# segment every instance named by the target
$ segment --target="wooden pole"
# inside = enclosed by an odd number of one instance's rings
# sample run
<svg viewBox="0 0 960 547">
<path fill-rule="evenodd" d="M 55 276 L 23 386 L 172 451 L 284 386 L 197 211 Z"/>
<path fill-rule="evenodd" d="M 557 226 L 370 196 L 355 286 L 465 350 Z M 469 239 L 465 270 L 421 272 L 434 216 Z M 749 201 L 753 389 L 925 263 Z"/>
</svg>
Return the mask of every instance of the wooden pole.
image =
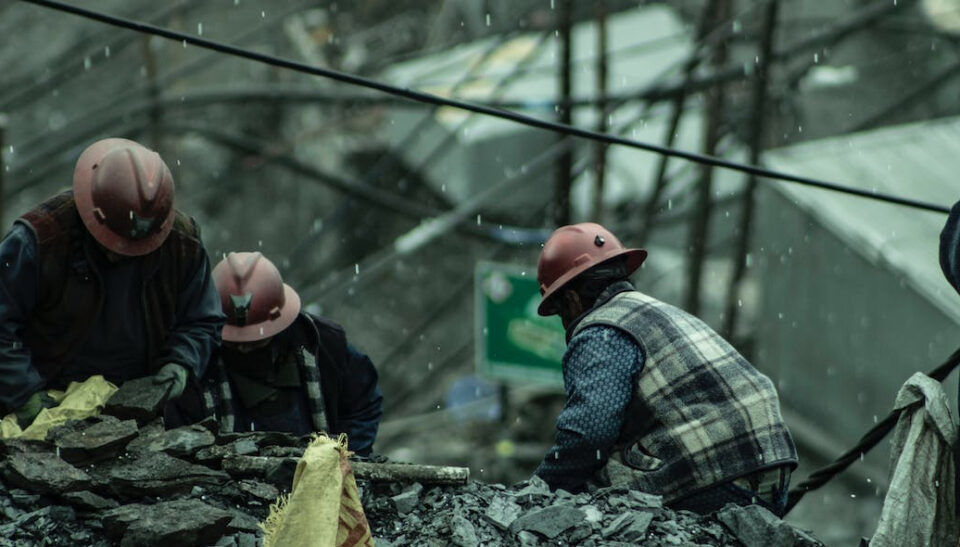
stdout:
<svg viewBox="0 0 960 547">
<path fill-rule="evenodd" d="M 567 125 L 572 124 L 572 110 L 570 103 L 572 92 L 571 42 L 572 38 L 572 18 L 573 0 L 560 0 L 559 19 L 559 27 L 558 31 L 560 39 L 559 85 L 560 97 L 558 109 L 558 122 Z M 569 224 L 571 219 L 570 206 L 571 175 L 573 164 L 573 150 L 568 150 L 558 157 L 556 171 L 554 213 L 554 223 L 559 226 Z M 565 136 L 557 134 L 557 141 L 563 140 Z"/>
<path fill-rule="evenodd" d="M 607 119 L 609 114 L 607 97 L 608 87 L 608 33 L 606 0 L 597 0 L 597 51 L 598 49 L 596 72 L 597 114 L 598 118 L 596 128 L 597 132 L 606 133 L 608 126 Z M 603 224 L 603 197 L 605 181 L 607 145 L 598 141 L 594 146 L 595 193 L 592 211 L 592 219 L 599 223 Z"/>
<path fill-rule="evenodd" d="M 753 111 L 749 142 L 751 165 L 759 165 L 760 155 L 763 145 L 763 138 L 765 111 L 767 100 L 771 54 L 773 50 L 774 35 L 780 0 L 770 0 L 764 13 L 763 32 L 759 47 L 757 73 L 753 81 Z M 739 312 L 742 303 L 740 298 L 743 279 L 746 273 L 751 237 L 757 180 L 755 176 L 750 175 L 743 195 L 742 216 L 734 258 L 734 268 L 729 287 L 724 317 L 723 332 L 728 339 L 732 338 L 735 334 Z"/>
<path fill-rule="evenodd" d="M 695 213 L 691 224 L 688 245 L 690 252 L 688 266 L 686 299 L 685 308 L 690 313 L 696 315 L 700 312 L 700 291 L 712 208 L 713 168 L 708 165 L 700 165 L 700 181 L 696 196 Z M 725 98 L 724 87 L 719 86 L 710 90 L 707 94 L 706 128 L 703 140 L 703 150 L 706 155 L 714 156 L 722 130 Z M 711 54 L 711 65 L 715 70 L 725 65 L 727 58 L 726 40 L 719 41 Z M 715 21 L 726 21 L 729 17 L 731 7 L 730 0 L 718 0 L 716 8 Z"/>
</svg>

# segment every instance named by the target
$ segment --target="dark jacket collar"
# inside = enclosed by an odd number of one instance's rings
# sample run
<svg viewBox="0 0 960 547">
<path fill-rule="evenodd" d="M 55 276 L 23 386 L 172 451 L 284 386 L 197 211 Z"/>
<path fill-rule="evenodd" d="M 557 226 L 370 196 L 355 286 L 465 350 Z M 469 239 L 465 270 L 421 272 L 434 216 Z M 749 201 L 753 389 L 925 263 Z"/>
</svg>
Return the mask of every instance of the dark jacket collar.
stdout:
<svg viewBox="0 0 960 547">
<path fill-rule="evenodd" d="M 624 292 L 636 290 L 630 281 L 625 280 L 613 282 L 609 285 L 600 293 L 592 306 L 581 314 L 570 324 L 566 330 L 566 342 L 569 344 L 571 337 L 577 326 L 587 315 L 599 307 L 605 304 L 616 295 Z"/>
</svg>

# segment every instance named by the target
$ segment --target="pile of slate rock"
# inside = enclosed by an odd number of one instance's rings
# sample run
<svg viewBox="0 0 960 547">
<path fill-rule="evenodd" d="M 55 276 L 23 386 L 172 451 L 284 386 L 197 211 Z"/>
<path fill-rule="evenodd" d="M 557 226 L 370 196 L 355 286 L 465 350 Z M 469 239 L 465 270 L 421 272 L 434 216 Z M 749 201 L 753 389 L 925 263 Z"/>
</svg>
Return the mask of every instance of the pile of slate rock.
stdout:
<svg viewBox="0 0 960 547">
<path fill-rule="evenodd" d="M 39 545 L 103 546 L 174 545 L 253 546 L 263 544 L 260 526 L 279 495 L 289 490 L 296 464 L 310 438 L 263 432 L 218 435 L 212 421 L 166 431 L 157 416 L 163 397 L 149 381 L 125 383 L 101 415 L 52 429 L 45 441 L 0 440 L 0 547 Z M 821 543 L 759 508 L 730 508 L 711 518 L 663 508 L 659 497 L 621 489 L 603 489 L 586 494 L 553 493 L 537 478 L 509 487 L 472 482 L 464 486 L 427 487 L 420 484 L 357 484 L 377 546 L 573 545 L 596 546 L 633 545 L 778 545 L 817 546 Z"/>
<path fill-rule="evenodd" d="M 730 506 L 713 516 L 705 517 L 684 511 L 675 512 L 662 506 L 661 497 L 621 488 L 608 488 L 575 495 L 562 491 L 551 493 L 543 481 L 536 477 L 509 487 L 472 482 L 464 487 L 425 488 L 420 485 L 372 485 L 362 492 L 363 504 L 379 547 L 418 545 L 431 547 L 492 545 L 515 546 L 577 545 L 587 547 L 644 545 L 655 546 L 782 546 L 813 547 L 823 545 L 807 532 L 795 529 L 766 510 L 756 506 L 745 508 Z"/>
</svg>

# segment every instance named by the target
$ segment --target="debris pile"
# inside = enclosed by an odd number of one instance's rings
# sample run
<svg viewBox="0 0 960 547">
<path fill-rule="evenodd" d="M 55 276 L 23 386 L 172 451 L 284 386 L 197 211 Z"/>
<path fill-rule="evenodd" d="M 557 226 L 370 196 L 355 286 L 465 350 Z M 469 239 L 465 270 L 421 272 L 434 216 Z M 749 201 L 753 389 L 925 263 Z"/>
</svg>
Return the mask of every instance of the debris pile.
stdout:
<svg viewBox="0 0 960 547">
<path fill-rule="evenodd" d="M 280 494 L 289 490 L 298 459 L 311 439 L 279 433 L 257 432 L 217 435 L 214 420 L 166 431 L 154 414 L 157 408 L 152 398 L 129 393 L 129 389 L 152 389 L 147 383 L 139 387 L 123 386 L 103 414 L 52 429 L 44 441 L 0 440 L 0 546 L 47 545 L 131 546 L 146 545 L 173 545 L 256 546 L 262 543 L 261 523 Z M 663 508 L 659 497 L 624 489 L 602 489 L 585 494 L 552 493 L 540 479 L 534 478 L 511 487 L 472 482 L 461 486 L 358 482 L 365 511 L 377 546 L 569 545 L 602 546 L 629 545 L 782 545 L 817 546 L 821 543 L 757 507 L 727 509 L 710 518 Z"/>
<path fill-rule="evenodd" d="M 577 545 L 587 547 L 643 545 L 658 546 L 698 545 L 709 546 L 782 546 L 813 547 L 823 545 L 807 532 L 795 529 L 766 510 L 756 506 L 745 508 L 730 506 L 710 518 L 683 511 L 675 512 L 662 506 L 661 497 L 622 488 L 607 488 L 575 495 L 563 491 L 551 492 L 543 481 L 535 477 L 510 487 L 472 482 L 462 487 L 425 487 L 416 483 L 409 485 L 368 485 L 362 492 L 362 501 L 378 547 L 397 547 L 406 545 L 470 547 L 480 545 L 529 546 Z"/>
</svg>

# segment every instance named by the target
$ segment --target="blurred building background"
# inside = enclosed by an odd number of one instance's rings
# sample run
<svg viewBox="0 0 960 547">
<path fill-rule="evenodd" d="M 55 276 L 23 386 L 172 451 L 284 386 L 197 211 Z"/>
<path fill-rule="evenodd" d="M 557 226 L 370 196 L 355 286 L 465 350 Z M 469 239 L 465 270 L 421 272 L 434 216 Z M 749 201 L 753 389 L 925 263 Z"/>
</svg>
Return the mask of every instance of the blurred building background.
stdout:
<svg viewBox="0 0 960 547">
<path fill-rule="evenodd" d="M 548 447 L 563 398 L 557 386 L 486 377 L 478 371 L 475 270 L 478 263 L 499 263 L 534 278 L 540 243 L 557 224 L 591 219 L 605 223 L 628 244 L 649 248 L 651 257 L 634 279 L 638 288 L 705 318 L 779 385 L 787 417 L 801 447 L 803 463 L 793 482 L 845 450 L 890 409 L 898 386 L 914 371 L 929 371 L 946 358 L 960 339 L 958 297 L 940 275 L 935 252 L 944 215 L 746 175 L 618 146 L 606 146 L 448 107 L 437 107 L 110 26 L 13 0 L 0 5 L 0 114 L 0 211 L 4 228 L 31 205 L 71 183 L 73 162 L 88 143 L 107 136 L 131 137 L 160 151 L 175 175 L 178 207 L 197 218 L 213 262 L 228 251 L 260 250 L 273 260 L 313 310 L 344 324 L 352 341 L 371 355 L 380 372 L 387 410 L 376 449 L 398 460 L 467 465 L 480 480 L 512 482 L 529 476 Z M 268 54 L 430 93 L 864 189 L 949 206 L 960 196 L 955 165 L 960 147 L 959 1 L 860 0 L 789 2 L 770 0 L 583 1 L 553 0 L 178 1 L 165 3 L 95 0 L 81 6 Z M 851 542 L 873 532 L 885 488 L 887 451 L 883 444 L 830 487 L 809 495 L 789 517 L 830 544 Z"/>
</svg>

